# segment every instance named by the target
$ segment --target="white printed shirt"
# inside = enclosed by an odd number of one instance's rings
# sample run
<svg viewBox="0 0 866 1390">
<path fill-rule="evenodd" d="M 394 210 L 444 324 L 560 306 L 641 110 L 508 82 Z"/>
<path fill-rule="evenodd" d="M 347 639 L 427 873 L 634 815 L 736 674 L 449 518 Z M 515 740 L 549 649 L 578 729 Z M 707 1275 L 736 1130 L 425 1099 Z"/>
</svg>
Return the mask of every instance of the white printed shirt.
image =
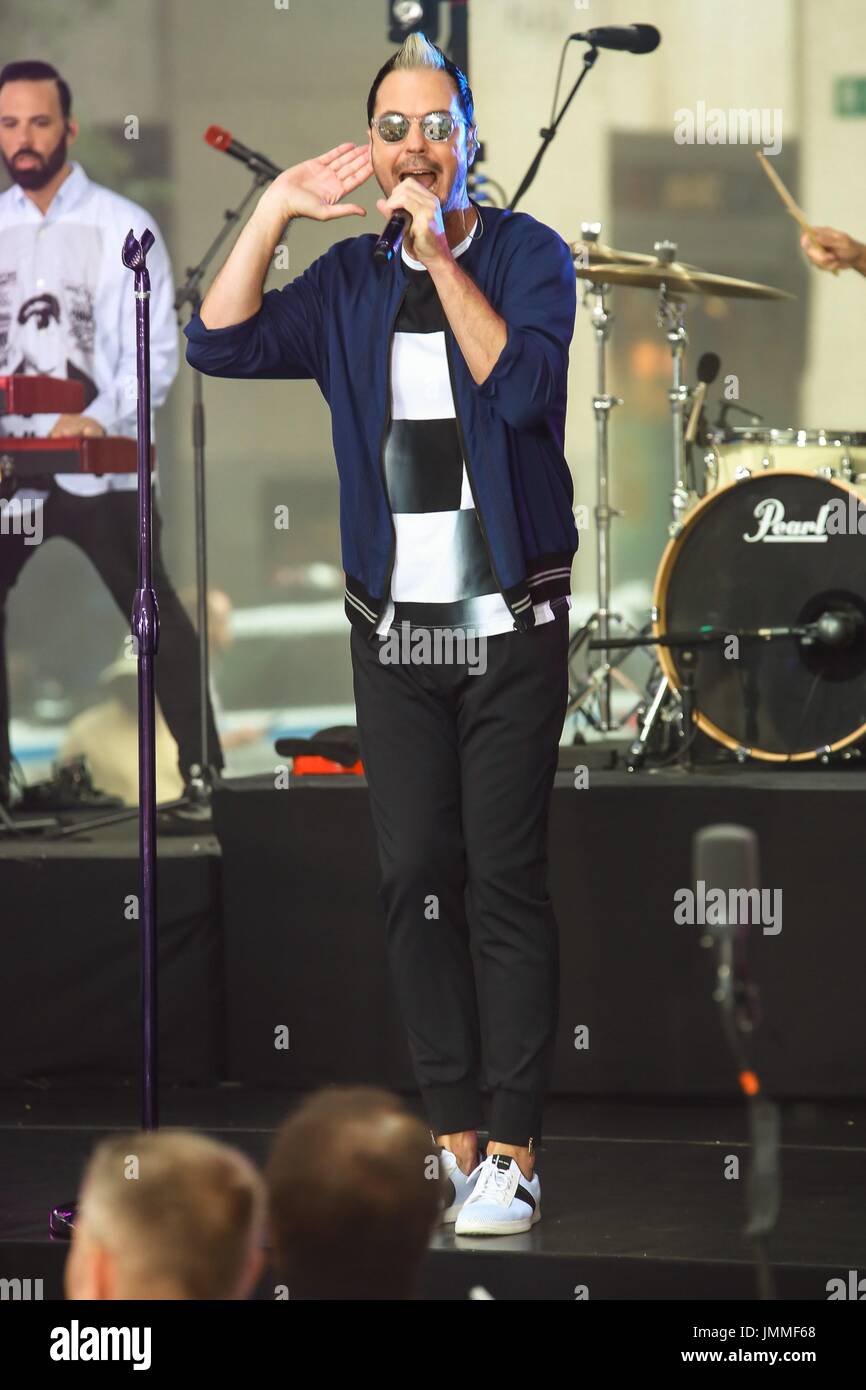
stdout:
<svg viewBox="0 0 866 1390">
<path fill-rule="evenodd" d="M 86 391 L 83 413 L 97 421 L 109 435 L 136 436 L 136 322 L 133 273 L 122 264 L 121 249 L 130 228 L 138 238 L 147 226 L 157 238 L 146 259 L 151 280 L 150 315 L 151 401 L 155 407 L 163 403 L 178 369 L 178 343 L 171 264 L 159 229 L 145 209 L 89 179 L 79 164 L 72 162 L 72 171 L 59 188 L 44 216 L 17 184 L 0 195 L 0 375 L 39 374 L 82 380 Z M 136 473 L 96 476 L 76 473 L 54 475 L 58 485 L 82 497 L 137 487 Z M 0 435 L 47 437 L 59 417 L 55 414 L 0 416 Z M 18 494 L 43 497 L 47 494 L 23 485 Z"/>
</svg>

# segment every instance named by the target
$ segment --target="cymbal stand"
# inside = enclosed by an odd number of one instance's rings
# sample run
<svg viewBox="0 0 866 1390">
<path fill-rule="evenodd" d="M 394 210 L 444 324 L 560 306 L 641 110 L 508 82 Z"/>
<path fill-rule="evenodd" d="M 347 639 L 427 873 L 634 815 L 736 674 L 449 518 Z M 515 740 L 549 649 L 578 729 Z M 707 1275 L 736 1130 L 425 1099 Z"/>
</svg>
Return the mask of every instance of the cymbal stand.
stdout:
<svg viewBox="0 0 866 1390">
<path fill-rule="evenodd" d="M 660 291 L 657 319 L 658 327 L 664 330 L 670 347 L 672 360 L 672 386 L 668 393 L 671 412 L 672 428 L 673 489 L 671 496 L 671 520 L 668 533 L 675 537 L 681 529 L 690 498 L 686 477 L 685 427 L 687 405 L 690 393 L 684 381 L 684 361 L 688 338 L 684 323 L 685 305 L 683 300 L 670 293 L 667 284 L 663 283 Z M 676 259 L 677 245 L 670 241 L 655 242 L 654 250 L 660 261 L 670 263 Z"/>
<path fill-rule="evenodd" d="M 656 324 L 664 331 L 670 348 L 672 361 L 672 384 L 668 394 L 671 413 L 672 441 L 673 485 L 671 495 L 671 519 L 668 529 L 670 537 L 676 537 L 681 530 L 690 499 L 686 476 L 686 448 L 685 441 L 686 411 L 690 393 L 684 381 L 684 361 L 688 338 L 685 326 L 685 305 L 682 299 L 670 293 L 667 283 L 663 283 L 660 290 Z M 629 750 L 629 771 L 638 770 L 645 761 L 656 726 L 666 715 L 669 702 L 681 703 L 681 699 L 664 673 L 660 673 L 654 688 L 651 680 L 646 693 L 646 706 L 638 733 Z M 654 250 L 659 261 L 668 264 L 676 260 L 677 244 L 668 240 L 654 243 Z"/>
<path fill-rule="evenodd" d="M 612 518 L 622 514 L 609 505 L 609 415 L 623 401 L 607 392 L 606 351 L 614 316 L 608 309 L 606 299 L 610 286 L 586 282 L 583 291 L 583 307 L 591 303 L 590 316 L 596 346 L 596 388 L 592 403 L 595 416 L 596 462 L 596 503 L 594 514 L 597 542 L 596 567 L 597 607 L 570 641 L 568 657 L 569 664 L 593 635 L 597 634 L 600 643 L 598 664 L 587 673 L 569 699 L 568 714 L 580 710 L 600 733 L 609 733 L 616 727 L 611 712 L 612 679 L 617 679 L 637 694 L 639 688 L 612 665 L 604 645 L 609 635 L 611 619 L 619 616 L 610 612 L 610 530 Z M 591 245 L 599 240 L 601 222 L 585 222 L 581 224 L 581 240 Z M 598 698 L 599 718 L 594 720 L 581 707 L 593 697 Z"/>
</svg>

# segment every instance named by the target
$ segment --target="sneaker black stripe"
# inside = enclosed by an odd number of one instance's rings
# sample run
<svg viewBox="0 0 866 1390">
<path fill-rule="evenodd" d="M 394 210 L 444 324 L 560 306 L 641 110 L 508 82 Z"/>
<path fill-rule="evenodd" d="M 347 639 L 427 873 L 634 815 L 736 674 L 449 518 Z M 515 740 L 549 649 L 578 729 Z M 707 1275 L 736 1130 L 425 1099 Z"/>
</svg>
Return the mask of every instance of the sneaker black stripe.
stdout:
<svg viewBox="0 0 866 1390">
<path fill-rule="evenodd" d="M 519 1198 L 528 1204 L 533 1211 L 536 1209 L 536 1201 L 532 1194 L 522 1183 L 518 1183 L 514 1196 Z"/>
</svg>

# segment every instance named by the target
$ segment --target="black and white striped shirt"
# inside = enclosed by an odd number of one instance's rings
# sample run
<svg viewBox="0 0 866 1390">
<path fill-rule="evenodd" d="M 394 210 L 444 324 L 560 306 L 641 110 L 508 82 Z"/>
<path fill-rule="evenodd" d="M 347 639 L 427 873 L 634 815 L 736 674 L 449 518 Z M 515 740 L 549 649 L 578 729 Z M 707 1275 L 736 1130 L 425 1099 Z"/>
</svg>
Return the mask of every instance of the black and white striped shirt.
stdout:
<svg viewBox="0 0 866 1390">
<path fill-rule="evenodd" d="M 491 635 L 513 630 L 514 620 L 493 577 L 461 450 L 445 345 L 446 319 L 433 281 L 422 263 L 411 258 L 403 247 L 402 256 L 408 282 L 406 294 L 396 322 L 391 351 L 391 402 L 384 456 L 386 482 L 396 533 L 396 550 L 389 601 L 375 631 L 383 637 L 394 623 L 420 627 L 471 628 L 476 635 Z M 536 625 L 555 617 L 548 600 L 534 605 Z M 472 232 L 451 253 L 458 258 L 471 243 Z"/>
</svg>

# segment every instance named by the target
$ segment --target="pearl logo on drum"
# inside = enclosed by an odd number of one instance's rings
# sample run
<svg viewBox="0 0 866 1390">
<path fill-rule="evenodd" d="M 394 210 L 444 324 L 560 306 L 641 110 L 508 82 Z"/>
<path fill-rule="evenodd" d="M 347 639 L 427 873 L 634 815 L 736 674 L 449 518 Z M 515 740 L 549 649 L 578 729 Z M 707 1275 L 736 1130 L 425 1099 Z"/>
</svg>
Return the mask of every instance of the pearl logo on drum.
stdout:
<svg viewBox="0 0 866 1390">
<path fill-rule="evenodd" d="M 779 498 L 764 498 L 753 509 L 758 526 L 754 535 L 743 532 L 743 538 L 747 543 L 768 542 L 827 542 L 826 513 L 830 504 L 824 504 L 819 511 L 816 519 L 811 521 L 785 520 L 785 505 Z"/>
<path fill-rule="evenodd" d="M 774 497 L 764 498 L 754 507 L 754 515 L 758 525 L 755 534 L 743 533 L 743 540 L 749 543 L 825 543 L 830 535 L 858 534 L 866 535 L 866 506 L 852 494 L 848 495 L 847 504 L 840 498 L 835 498 L 820 507 L 814 520 L 786 519 L 784 502 Z"/>
</svg>

